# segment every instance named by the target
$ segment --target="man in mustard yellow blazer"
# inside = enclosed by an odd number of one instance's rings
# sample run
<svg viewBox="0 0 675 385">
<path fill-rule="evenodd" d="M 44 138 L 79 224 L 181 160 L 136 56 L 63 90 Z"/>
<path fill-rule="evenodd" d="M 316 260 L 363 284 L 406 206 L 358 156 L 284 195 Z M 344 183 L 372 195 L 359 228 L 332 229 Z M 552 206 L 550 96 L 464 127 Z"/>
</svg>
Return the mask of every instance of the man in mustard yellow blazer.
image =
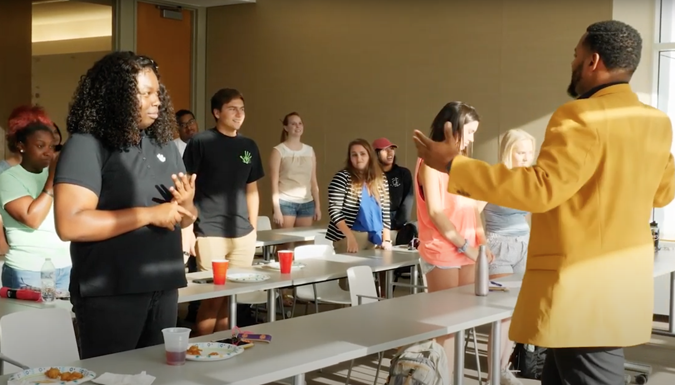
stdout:
<svg viewBox="0 0 675 385">
<path fill-rule="evenodd" d="M 503 165 L 492 165 L 459 155 L 456 140 L 448 130 L 446 142 L 433 142 L 419 131 L 414 132 L 419 155 L 428 166 L 449 173 L 449 192 L 502 206 L 533 212 L 526 272 L 510 329 L 510 338 L 515 341 L 550 348 L 542 376 L 542 385 L 623 385 L 623 347 L 646 343 L 650 340 L 653 308 L 653 270 L 654 248 L 649 224 L 652 207 L 662 207 L 672 201 L 675 193 L 675 169 L 671 152 L 672 132 L 671 121 L 665 114 L 640 102 L 628 83 L 640 60 L 641 39 L 636 29 L 617 21 L 606 21 L 590 25 L 576 47 L 569 94 L 576 99 L 559 107 L 551 117 L 536 165 L 531 167 L 510 169 Z"/>
</svg>

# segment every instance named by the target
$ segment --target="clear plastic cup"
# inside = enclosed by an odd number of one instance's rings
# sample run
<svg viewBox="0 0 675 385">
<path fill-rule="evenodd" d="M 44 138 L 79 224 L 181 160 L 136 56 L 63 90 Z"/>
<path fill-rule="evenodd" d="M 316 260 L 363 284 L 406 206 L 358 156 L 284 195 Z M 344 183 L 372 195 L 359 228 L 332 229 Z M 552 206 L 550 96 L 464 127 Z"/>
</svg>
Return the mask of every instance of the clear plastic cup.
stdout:
<svg viewBox="0 0 675 385">
<path fill-rule="evenodd" d="M 164 338 L 167 364 L 176 366 L 185 364 L 186 360 L 186 352 L 188 348 L 191 329 L 179 327 L 173 328 L 166 328 L 162 330 Z"/>
</svg>

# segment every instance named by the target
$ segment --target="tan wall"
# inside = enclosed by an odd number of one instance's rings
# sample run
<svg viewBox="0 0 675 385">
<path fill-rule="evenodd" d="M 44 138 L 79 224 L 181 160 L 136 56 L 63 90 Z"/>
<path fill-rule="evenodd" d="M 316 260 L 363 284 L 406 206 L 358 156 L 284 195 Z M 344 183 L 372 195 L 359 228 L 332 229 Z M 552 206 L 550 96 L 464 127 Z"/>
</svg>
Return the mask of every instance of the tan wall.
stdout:
<svg viewBox="0 0 675 385">
<path fill-rule="evenodd" d="M 14 108 L 31 102 L 31 19 L 32 13 L 31 2 L 22 0 L 2 0 L 0 4 L 0 49 L 0 106 L 0 127 L 6 126 L 8 116 Z M 4 159 L 7 152 L 6 148 L 4 131 L 0 130 L 0 159 Z"/>
<path fill-rule="evenodd" d="M 32 63 L 32 75 L 33 103 L 38 104 L 44 107 L 49 116 L 60 128 L 64 136 L 64 141 L 67 136 L 66 127 L 66 119 L 68 112 L 68 108 L 81 76 L 98 60 L 110 51 L 88 52 L 72 54 L 52 55 L 34 56 Z"/>
<path fill-rule="evenodd" d="M 102 37 L 98 37 L 75 39 L 51 41 L 39 42 L 32 42 L 32 52 L 33 56 L 66 54 L 89 52 L 95 52 L 110 51 L 112 48 L 113 36 L 106 36 Z"/>
<path fill-rule="evenodd" d="M 208 13 L 207 56 L 207 97 L 221 87 L 237 87 L 246 97 L 248 115 L 241 133 L 256 139 L 266 162 L 272 147 L 277 143 L 281 126 L 279 121 L 285 113 L 296 110 L 302 115 L 306 126 L 304 140 L 315 148 L 318 158 L 318 177 L 326 210 L 326 187 L 335 172 L 344 165 L 347 142 L 358 137 L 372 140 L 383 135 L 399 145 L 398 159 L 401 164 L 413 167 L 416 157 L 411 137 L 413 128 L 427 130 L 435 114 L 448 101 L 461 100 L 476 106 L 483 118 L 474 149 L 476 157 L 492 162 L 497 161 L 498 136 L 511 128 L 525 128 L 541 141 L 547 120 L 556 107 L 568 99 L 565 92 L 569 81 L 573 49 L 589 23 L 612 18 L 612 0 L 501 0 L 479 1 L 449 0 L 379 0 L 361 1 L 339 0 L 258 0 L 256 4 L 209 8 Z M 261 184 L 261 215 L 271 215 L 269 179 L 265 178 Z"/>
</svg>

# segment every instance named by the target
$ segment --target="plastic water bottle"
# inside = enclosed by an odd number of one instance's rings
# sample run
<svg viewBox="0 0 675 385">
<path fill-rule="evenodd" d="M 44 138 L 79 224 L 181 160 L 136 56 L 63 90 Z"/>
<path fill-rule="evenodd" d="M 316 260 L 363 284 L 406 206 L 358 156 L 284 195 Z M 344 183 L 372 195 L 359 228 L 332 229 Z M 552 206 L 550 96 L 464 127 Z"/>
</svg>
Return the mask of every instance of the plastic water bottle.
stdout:
<svg viewBox="0 0 675 385">
<path fill-rule="evenodd" d="M 489 292 L 489 266 L 487 257 L 485 247 L 484 245 L 480 245 L 477 259 L 475 263 L 475 296 L 487 296 Z"/>
<path fill-rule="evenodd" d="M 41 294 L 43 302 L 53 302 L 55 299 L 55 267 L 50 258 L 45 258 L 45 261 L 41 269 Z"/>
<path fill-rule="evenodd" d="M 659 251 L 659 243 L 660 233 L 658 224 L 656 221 L 652 221 L 650 224 L 651 233 L 653 238 L 655 251 Z"/>
</svg>

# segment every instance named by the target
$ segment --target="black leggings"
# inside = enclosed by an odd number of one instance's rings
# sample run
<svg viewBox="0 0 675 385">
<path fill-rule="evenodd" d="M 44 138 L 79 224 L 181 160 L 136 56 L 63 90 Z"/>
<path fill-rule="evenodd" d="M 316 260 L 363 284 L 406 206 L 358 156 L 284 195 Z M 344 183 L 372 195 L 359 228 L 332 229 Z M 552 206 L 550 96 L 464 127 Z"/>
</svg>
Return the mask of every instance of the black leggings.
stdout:
<svg viewBox="0 0 675 385">
<path fill-rule="evenodd" d="M 81 358 L 84 359 L 151 346 L 163 343 L 162 329 L 176 326 L 178 291 L 174 290 L 147 293 L 96 297 L 83 297 L 73 296 L 71 300 L 76 317 L 81 351 Z"/>
</svg>

